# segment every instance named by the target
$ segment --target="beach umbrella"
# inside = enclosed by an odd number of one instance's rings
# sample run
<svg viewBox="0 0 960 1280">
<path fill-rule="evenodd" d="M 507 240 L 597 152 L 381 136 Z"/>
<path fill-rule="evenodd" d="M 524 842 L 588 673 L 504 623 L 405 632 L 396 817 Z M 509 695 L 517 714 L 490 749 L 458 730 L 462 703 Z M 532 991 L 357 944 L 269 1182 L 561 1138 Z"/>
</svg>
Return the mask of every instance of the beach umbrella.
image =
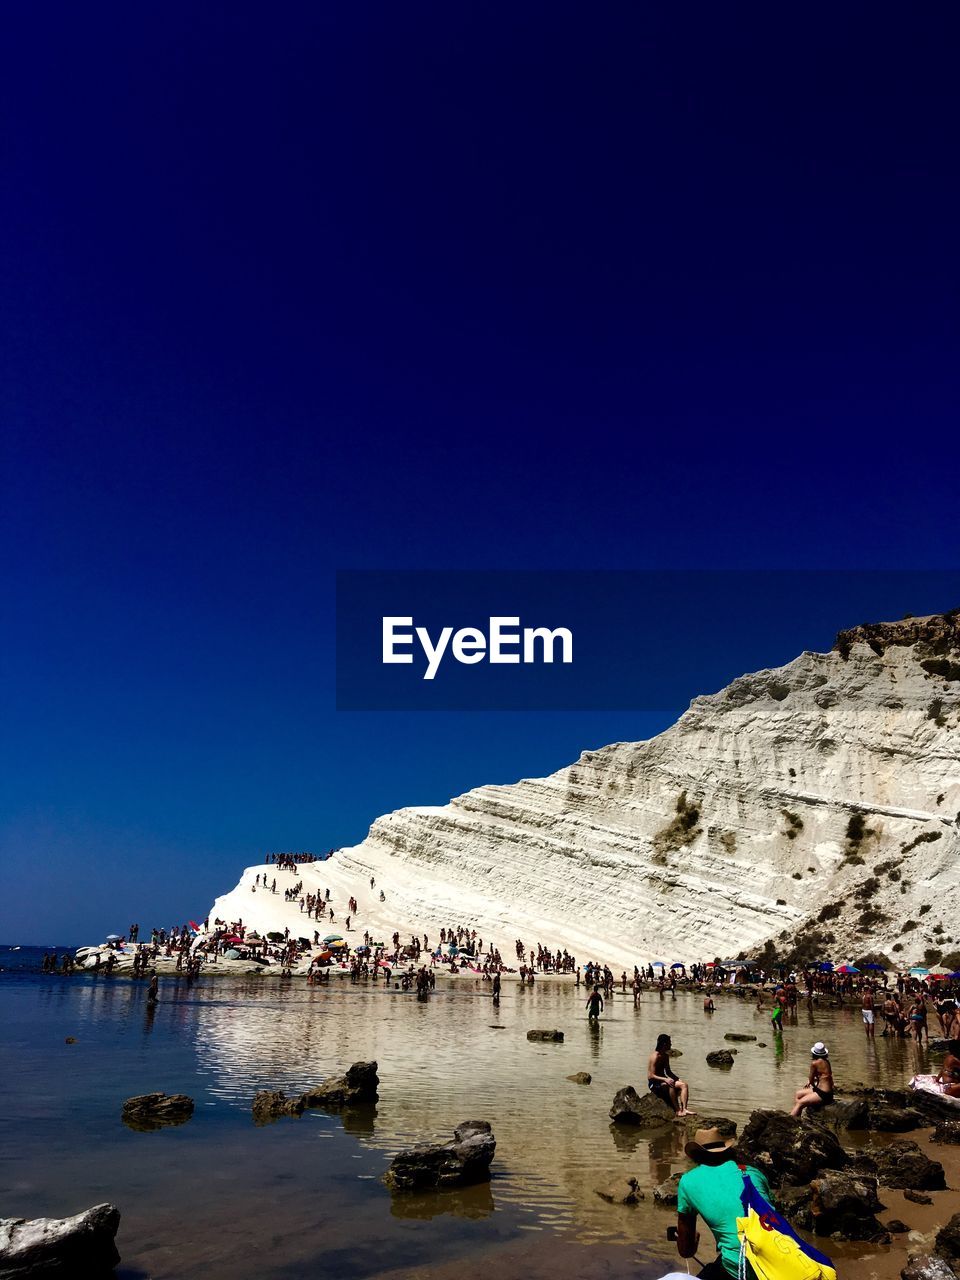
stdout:
<svg viewBox="0 0 960 1280">
<path fill-rule="evenodd" d="M 870 962 L 872 963 L 867 963 L 864 967 L 869 970 L 883 971 L 884 968 L 885 967 L 879 964 Z"/>
<path fill-rule="evenodd" d="M 235 944 L 239 945 L 243 943 L 243 939 L 238 936 L 234 934 L 227 937 L 223 940 L 229 944 Z"/>
<path fill-rule="evenodd" d="M 819 970 L 825 972 L 829 972 L 833 971 L 833 966 L 831 962 L 821 962 L 818 966 Z"/>
<path fill-rule="evenodd" d="M 659 960 L 651 963 L 653 967 L 658 967 L 665 968 L 665 963 Z"/>
<path fill-rule="evenodd" d="M 110 934 L 104 939 L 108 942 L 121 941 L 120 935 Z"/>
<path fill-rule="evenodd" d="M 674 962 L 671 966 L 672 970 L 673 969 L 683 968 L 684 966 L 683 962 Z"/>
<path fill-rule="evenodd" d="M 343 940 L 342 935 L 336 934 L 331 934 L 333 935 L 328 935 L 323 939 L 324 943 L 338 942 Z"/>
<path fill-rule="evenodd" d="M 239 953 L 234 949 L 230 949 L 224 953 L 224 957 L 228 959 L 239 959 Z"/>
<path fill-rule="evenodd" d="M 284 934 L 279 931 L 272 931 L 267 934 L 268 939 L 275 942 L 279 942 L 284 940 Z"/>
<path fill-rule="evenodd" d="M 929 973 L 929 969 L 924 967 L 917 966 L 910 969 L 910 976 L 927 976 Z"/>
<path fill-rule="evenodd" d="M 838 967 L 836 973 L 846 975 L 860 973 L 859 969 L 850 965 L 845 964 Z"/>
</svg>

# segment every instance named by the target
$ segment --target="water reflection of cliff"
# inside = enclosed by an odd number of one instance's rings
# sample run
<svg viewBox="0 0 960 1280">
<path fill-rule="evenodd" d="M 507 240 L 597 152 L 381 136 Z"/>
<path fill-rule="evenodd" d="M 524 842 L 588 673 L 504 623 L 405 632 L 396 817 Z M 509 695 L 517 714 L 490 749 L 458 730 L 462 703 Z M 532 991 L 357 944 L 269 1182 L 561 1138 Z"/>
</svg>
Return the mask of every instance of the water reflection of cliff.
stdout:
<svg viewBox="0 0 960 1280">
<path fill-rule="evenodd" d="M 582 1239 L 661 1239 L 667 1218 L 652 1202 L 649 1189 L 686 1166 L 683 1129 L 674 1125 L 652 1135 L 612 1129 L 607 1112 L 615 1090 L 628 1082 L 643 1090 L 647 1055 L 658 1032 L 667 1026 L 682 1054 L 674 1065 L 691 1084 L 692 1105 L 703 1114 L 743 1119 L 758 1105 L 785 1107 L 807 1069 L 811 1025 L 788 1028 L 781 1045 L 742 1044 L 732 1071 L 719 1073 L 705 1066 L 705 1051 L 722 1045 L 724 1031 L 746 1031 L 767 1038 L 766 1018 L 742 1001 L 726 1001 L 712 1022 L 706 1022 L 694 997 L 663 1005 L 651 999 L 636 1012 L 629 997 L 612 1001 L 599 1033 L 584 1021 L 581 995 L 570 990 L 507 991 L 498 1011 L 478 989 L 439 990 L 424 1004 L 407 994 L 340 983 L 312 989 L 297 981 L 284 988 L 254 980 L 241 984 L 206 984 L 179 997 L 195 1038 L 198 1066 L 215 1097 L 247 1110 L 257 1088 L 301 1091 L 358 1060 L 378 1060 L 381 1083 L 378 1108 L 331 1119 L 384 1158 L 417 1141 L 449 1139 L 457 1122 L 472 1118 L 491 1120 L 498 1143 L 493 1186 L 456 1197 L 416 1197 L 393 1205 L 396 1216 L 429 1216 L 442 1211 L 468 1216 L 490 1212 L 494 1202 L 514 1205 L 530 1216 L 530 1224 L 574 1230 Z M 863 1079 L 863 1036 L 852 1012 L 815 1014 L 816 1032 L 831 1041 L 832 1056 L 848 1078 Z M 619 1175 L 636 1175 L 648 1198 L 637 1208 L 608 1205 L 595 1189 Z M 904 1079 L 903 1046 L 884 1046 L 869 1074 L 880 1080 Z M 528 1043 L 526 1029 L 555 1026 L 566 1030 L 563 1045 Z M 594 1075 L 591 1086 L 575 1085 L 565 1077 L 586 1068 Z"/>
</svg>

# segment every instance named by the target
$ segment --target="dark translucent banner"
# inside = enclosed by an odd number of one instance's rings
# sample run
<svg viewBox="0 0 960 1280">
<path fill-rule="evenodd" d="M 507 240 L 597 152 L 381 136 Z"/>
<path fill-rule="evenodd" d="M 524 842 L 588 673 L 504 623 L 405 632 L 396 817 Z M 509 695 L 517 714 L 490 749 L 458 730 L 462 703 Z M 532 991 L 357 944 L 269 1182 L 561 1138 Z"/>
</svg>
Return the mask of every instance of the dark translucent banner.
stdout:
<svg viewBox="0 0 960 1280">
<path fill-rule="evenodd" d="M 960 572 L 742 572 L 692 571 L 408 572 L 344 571 L 337 575 L 337 708 L 343 710 L 570 710 L 605 709 L 672 710 L 684 707 L 697 694 L 715 692 L 741 673 L 783 665 L 804 650 L 830 650 L 838 631 L 860 624 L 947 611 L 960 605 Z"/>
</svg>

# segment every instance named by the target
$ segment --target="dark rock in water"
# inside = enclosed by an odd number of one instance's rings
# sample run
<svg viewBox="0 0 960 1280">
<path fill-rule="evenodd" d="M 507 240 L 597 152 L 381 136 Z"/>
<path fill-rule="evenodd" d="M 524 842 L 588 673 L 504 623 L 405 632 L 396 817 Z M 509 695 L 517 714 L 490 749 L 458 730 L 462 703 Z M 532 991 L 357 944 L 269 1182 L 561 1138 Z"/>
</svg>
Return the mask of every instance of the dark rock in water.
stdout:
<svg viewBox="0 0 960 1280">
<path fill-rule="evenodd" d="M 935 1239 L 935 1247 L 936 1253 L 950 1261 L 951 1265 L 955 1265 L 960 1259 L 960 1213 L 956 1213 L 940 1230 Z"/>
<path fill-rule="evenodd" d="M 902 1140 L 883 1147 L 871 1147 L 857 1156 L 856 1164 L 860 1170 L 877 1175 L 881 1184 L 892 1189 L 931 1190 L 945 1189 L 946 1185 L 943 1166 L 939 1162 L 931 1160 L 913 1140 Z"/>
<path fill-rule="evenodd" d="M 68 1036 L 64 1039 L 66 1044 L 71 1045 L 77 1043 L 76 1038 L 72 1036 Z"/>
<path fill-rule="evenodd" d="M 632 1086 L 626 1086 L 618 1091 L 614 1098 L 609 1114 L 612 1121 L 616 1124 L 643 1127 L 657 1127 L 675 1119 L 675 1114 L 671 1106 L 652 1092 L 641 1097 Z"/>
<path fill-rule="evenodd" d="M 624 1205 L 635 1204 L 644 1198 L 644 1194 L 639 1188 L 639 1183 L 635 1177 L 624 1177 L 620 1175 L 613 1178 L 605 1185 L 595 1188 L 597 1194 L 603 1199 L 611 1203 Z"/>
<path fill-rule="evenodd" d="M 374 1104 L 378 1099 L 378 1065 L 377 1061 L 353 1063 L 343 1076 L 332 1078 L 301 1095 L 302 1109 L 320 1107 L 338 1108 Z"/>
<path fill-rule="evenodd" d="M 140 1131 L 154 1131 L 163 1127 L 182 1124 L 189 1120 L 194 1111 L 194 1100 L 186 1094 L 167 1095 L 163 1091 L 129 1098 L 123 1104 L 121 1118 L 128 1127 Z"/>
<path fill-rule="evenodd" d="M 563 1031 L 557 1030 L 528 1030 L 527 1035 L 528 1041 L 537 1042 L 544 1042 L 561 1043 L 565 1040 Z"/>
<path fill-rule="evenodd" d="M 909 1258 L 907 1264 L 900 1272 L 901 1280 L 957 1280 L 956 1272 L 944 1259 L 928 1256 L 920 1256 L 914 1255 Z"/>
<path fill-rule="evenodd" d="M 887 1241 L 889 1236 L 874 1214 L 883 1207 L 878 1198 L 877 1178 L 846 1170 L 827 1170 L 811 1182 L 812 1198 L 810 1206 L 814 1230 L 817 1235 L 847 1240 Z"/>
<path fill-rule="evenodd" d="M 726 1117 L 717 1117 L 698 1114 L 685 1117 L 687 1138 L 692 1138 L 697 1130 L 717 1128 L 722 1138 L 736 1137 L 737 1129 L 737 1122 Z"/>
<path fill-rule="evenodd" d="M 810 1186 L 804 1187 L 784 1187 L 778 1191 L 776 1199 L 778 1208 L 795 1228 L 809 1231 L 813 1231 L 813 1218 L 811 1207 L 813 1196 L 813 1192 Z"/>
<path fill-rule="evenodd" d="M 742 1133 L 738 1146 L 741 1159 L 756 1166 L 775 1187 L 784 1182 L 796 1185 L 806 1184 L 824 1169 L 844 1169 L 850 1164 L 850 1159 L 834 1133 L 815 1121 L 795 1118 L 785 1112 L 762 1109 L 752 1113 Z"/>
<path fill-rule="evenodd" d="M 894 1219 L 886 1223 L 886 1230 L 893 1234 L 903 1234 L 909 1232 L 910 1227 L 899 1219 Z"/>
<path fill-rule="evenodd" d="M 590 1072 L 580 1071 L 568 1076 L 567 1075 L 567 1080 L 575 1083 L 586 1085 L 590 1084 L 592 1081 L 592 1076 Z"/>
<path fill-rule="evenodd" d="M 923 1115 L 914 1108 L 880 1104 L 868 1106 L 868 1129 L 878 1132 L 906 1132 L 917 1128 L 925 1123 Z"/>
<path fill-rule="evenodd" d="M 960 1144 L 960 1118 L 954 1120 L 946 1119 L 938 1121 L 932 1137 L 934 1142 L 940 1144 Z"/>
<path fill-rule="evenodd" d="M 928 1206 L 933 1203 L 933 1198 L 924 1193 L 908 1189 L 903 1191 L 904 1199 L 916 1204 Z"/>
<path fill-rule="evenodd" d="M 252 1105 L 252 1109 L 254 1121 L 259 1124 L 264 1124 L 283 1116 L 300 1116 L 305 1108 L 301 1097 L 288 1098 L 282 1091 L 261 1090 L 256 1093 Z"/>
<path fill-rule="evenodd" d="M 0 1279 L 5 1280 L 38 1280 L 42 1277 L 82 1277 L 86 1280 L 99 1280 L 112 1274 L 120 1258 L 114 1242 L 120 1220 L 120 1211 L 112 1204 L 101 1204 L 74 1216 L 62 1219 L 0 1219 Z"/>
<path fill-rule="evenodd" d="M 734 1055 L 732 1051 L 728 1050 L 719 1050 L 710 1052 L 706 1056 L 706 1062 L 710 1067 L 728 1068 L 732 1067 L 734 1063 Z"/>
<path fill-rule="evenodd" d="M 868 1129 L 869 1119 L 869 1105 L 863 1097 L 849 1100 L 836 1100 L 833 1105 L 820 1109 L 820 1119 L 825 1126 L 836 1131 L 860 1131 Z"/>
<path fill-rule="evenodd" d="M 466 1121 L 456 1128 L 453 1141 L 441 1144 L 424 1144 L 398 1153 L 384 1177 L 384 1181 L 391 1191 L 398 1192 L 453 1188 L 489 1180 L 491 1163 L 495 1152 L 496 1144 L 490 1124 L 484 1121 Z"/>
<path fill-rule="evenodd" d="M 676 1207 L 678 1200 L 678 1187 L 681 1173 L 675 1173 L 653 1189 L 653 1198 L 656 1203 L 664 1207 Z"/>
<path fill-rule="evenodd" d="M 923 1114 L 914 1107 L 906 1105 L 902 1091 L 870 1091 L 855 1091 L 855 1096 L 851 1099 L 838 1100 L 831 1106 L 822 1110 L 820 1117 L 823 1123 L 836 1130 L 888 1132 L 907 1132 L 923 1125 L 925 1121 Z"/>
<path fill-rule="evenodd" d="M 744 1043 L 757 1041 L 757 1036 L 752 1034 L 727 1033 L 723 1036 L 726 1041 Z"/>
<path fill-rule="evenodd" d="M 949 1048 L 951 1041 L 947 1039 L 939 1038 L 931 1038 L 928 1047 L 928 1051 L 933 1052 L 946 1052 Z"/>
<path fill-rule="evenodd" d="M 920 1112 L 926 1117 L 933 1120 L 957 1118 L 957 1109 L 954 1101 L 943 1095 L 935 1094 L 922 1090 L 917 1090 L 910 1093 L 910 1106 Z"/>
</svg>

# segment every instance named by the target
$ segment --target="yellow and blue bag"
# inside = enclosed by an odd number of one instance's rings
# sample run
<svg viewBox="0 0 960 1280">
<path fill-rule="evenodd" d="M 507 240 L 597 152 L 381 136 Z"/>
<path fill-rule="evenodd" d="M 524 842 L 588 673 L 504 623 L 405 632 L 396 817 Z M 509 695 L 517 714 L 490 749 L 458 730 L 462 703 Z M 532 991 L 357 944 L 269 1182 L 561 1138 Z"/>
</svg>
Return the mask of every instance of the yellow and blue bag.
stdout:
<svg viewBox="0 0 960 1280">
<path fill-rule="evenodd" d="M 837 1280 L 836 1271 L 830 1259 L 809 1244 L 799 1238 L 790 1225 L 763 1197 L 743 1170 L 744 1187 L 741 1199 L 745 1216 L 736 1219 L 740 1244 L 740 1262 L 741 1278 L 748 1274 L 744 1264 L 749 1263 L 759 1280 Z"/>
</svg>

